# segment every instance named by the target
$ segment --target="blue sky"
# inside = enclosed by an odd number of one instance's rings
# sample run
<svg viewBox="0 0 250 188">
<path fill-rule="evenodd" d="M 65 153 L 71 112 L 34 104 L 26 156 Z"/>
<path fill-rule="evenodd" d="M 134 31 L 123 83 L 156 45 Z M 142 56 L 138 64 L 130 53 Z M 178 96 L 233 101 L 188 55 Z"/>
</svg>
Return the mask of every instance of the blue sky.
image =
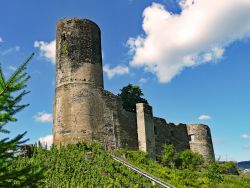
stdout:
<svg viewBox="0 0 250 188">
<path fill-rule="evenodd" d="M 0 21 L 1 25 L 0 34 L 0 61 L 4 69 L 4 73 L 8 75 L 33 52 L 37 53 L 28 66 L 28 72 L 32 77 L 28 84 L 28 88 L 31 92 L 23 101 L 31 105 L 18 114 L 18 122 L 9 124 L 7 128 L 11 131 L 10 138 L 23 131 L 28 131 L 26 138 L 30 138 L 31 143 L 52 134 L 52 118 L 55 76 L 54 53 L 54 45 L 56 21 L 61 18 L 77 17 L 90 19 L 98 24 L 102 32 L 102 42 L 105 89 L 118 93 L 120 88 L 130 83 L 140 85 L 146 98 L 153 107 L 155 116 L 164 117 L 168 122 L 181 123 L 204 123 L 210 126 L 213 138 L 216 157 L 225 160 L 250 160 L 250 52 L 250 25 L 249 16 L 250 0 L 223 0 L 219 1 L 211 0 L 206 2 L 199 0 L 194 1 L 190 0 L 185 1 L 163 0 L 154 1 L 146 0 L 109 0 L 105 1 L 89 0 L 62 0 L 24 1 L 12 0 L 1 2 Z"/>
</svg>

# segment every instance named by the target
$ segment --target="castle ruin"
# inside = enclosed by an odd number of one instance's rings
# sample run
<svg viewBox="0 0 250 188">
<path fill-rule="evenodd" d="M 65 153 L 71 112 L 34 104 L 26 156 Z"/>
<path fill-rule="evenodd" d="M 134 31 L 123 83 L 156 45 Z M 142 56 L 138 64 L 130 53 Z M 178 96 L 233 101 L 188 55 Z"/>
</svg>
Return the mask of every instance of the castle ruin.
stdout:
<svg viewBox="0 0 250 188">
<path fill-rule="evenodd" d="M 207 125 L 199 124 L 182 124 L 176 125 L 166 122 L 164 119 L 153 116 L 152 107 L 146 104 L 140 103 L 136 104 L 136 113 L 130 112 L 123 109 L 121 98 L 104 89 L 103 78 L 101 46 L 101 33 L 99 27 L 93 22 L 86 19 L 72 18 L 59 20 L 57 24 L 56 43 L 56 84 L 54 104 L 54 116 L 53 139 L 55 145 L 63 145 L 71 143 L 97 141 L 101 143 L 105 148 L 109 150 L 125 148 L 128 149 L 139 149 L 148 153 L 152 157 L 160 155 L 164 144 L 173 144 L 178 152 L 188 149 L 201 154 L 205 159 L 214 158 L 214 154 L 210 130 Z"/>
</svg>

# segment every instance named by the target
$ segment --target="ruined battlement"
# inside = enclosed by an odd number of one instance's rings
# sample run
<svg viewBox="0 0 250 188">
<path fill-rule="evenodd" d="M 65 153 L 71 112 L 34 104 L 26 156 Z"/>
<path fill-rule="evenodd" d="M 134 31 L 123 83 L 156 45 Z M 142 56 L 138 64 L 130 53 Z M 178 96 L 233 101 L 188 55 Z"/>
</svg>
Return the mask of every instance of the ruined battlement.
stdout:
<svg viewBox="0 0 250 188">
<path fill-rule="evenodd" d="M 188 125 L 184 124 L 176 125 L 168 123 L 162 118 L 154 117 L 152 107 L 146 104 L 140 103 L 136 104 L 136 113 L 130 112 L 123 109 L 122 102 L 119 97 L 104 89 L 102 64 L 101 43 L 101 31 L 97 24 L 87 19 L 73 18 L 58 20 L 56 34 L 56 80 L 54 106 L 53 129 L 53 137 L 55 145 L 63 145 L 71 143 L 98 141 L 108 150 L 119 149 L 123 148 L 130 149 L 139 149 L 148 153 L 153 158 L 161 155 L 163 144 L 173 144 L 178 152 L 186 149 L 190 149 L 203 155 L 205 159 L 214 158 L 213 148 L 210 130 L 208 126 L 199 124 L 192 124 Z"/>
</svg>

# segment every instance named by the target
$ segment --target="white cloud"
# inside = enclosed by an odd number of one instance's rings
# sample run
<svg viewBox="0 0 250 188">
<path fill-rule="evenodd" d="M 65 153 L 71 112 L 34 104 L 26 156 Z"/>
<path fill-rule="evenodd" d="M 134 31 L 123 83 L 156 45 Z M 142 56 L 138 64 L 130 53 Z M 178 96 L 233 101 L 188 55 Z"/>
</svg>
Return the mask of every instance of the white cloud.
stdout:
<svg viewBox="0 0 250 188">
<path fill-rule="evenodd" d="M 148 82 L 148 79 L 146 78 L 142 78 L 139 80 L 140 81 L 138 82 L 143 84 Z"/>
<path fill-rule="evenodd" d="M 210 120 L 211 118 L 211 116 L 207 115 L 201 115 L 197 118 L 200 120 Z"/>
<path fill-rule="evenodd" d="M 50 113 L 42 112 L 38 112 L 34 117 L 35 121 L 40 122 L 44 122 L 42 123 L 48 122 L 52 122 L 53 120 L 53 115 Z"/>
<path fill-rule="evenodd" d="M 47 146 L 49 149 L 53 143 L 53 135 L 46 135 L 48 136 L 40 137 L 38 141 L 43 145 L 41 146 L 45 146 L 43 147 Z"/>
<path fill-rule="evenodd" d="M 34 47 L 38 48 L 42 57 L 44 57 L 50 61 L 55 64 L 56 54 L 56 41 L 54 40 L 50 42 L 40 41 L 35 41 L 34 43 Z"/>
<path fill-rule="evenodd" d="M 192 0 L 182 0 L 181 3 L 182 10 L 180 14 L 173 14 L 164 9 L 163 5 L 155 3 L 145 9 L 143 13 L 143 23 L 142 25 L 145 35 L 140 35 L 135 38 L 129 38 L 127 44 L 132 54 L 131 66 L 143 67 L 147 70 L 157 75 L 159 81 L 166 83 L 170 81 L 185 68 L 199 65 L 205 63 L 217 61 L 222 58 L 226 47 L 233 42 L 250 36 L 250 9 L 250 1 L 248 0 Z"/>
<path fill-rule="evenodd" d="M 15 71 L 17 68 L 14 66 L 10 65 L 9 67 L 8 65 L 8 69 L 12 71 Z"/>
<path fill-rule="evenodd" d="M 20 51 L 20 46 L 17 46 L 7 49 L 0 53 L 3 55 L 6 55 L 12 52 L 16 51 L 16 52 Z"/>
<path fill-rule="evenodd" d="M 1 42 L 2 44 L 3 40 L 0 36 L 0 44 Z"/>
<path fill-rule="evenodd" d="M 128 74 L 129 72 L 129 68 L 127 66 L 121 65 L 115 66 L 117 67 L 110 68 L 109 65 L 105 65 L 103 66 L 103 70 L 107 75 L 109 79 L 110 79 L 117 75 L 121 75 Z"/>
<path fill-rule="evenodd" d="M 244 134 L 240 136 L 240 138 L 245 139 L 250 139 L 250 135 L 246 134 Z"/>
</svg>

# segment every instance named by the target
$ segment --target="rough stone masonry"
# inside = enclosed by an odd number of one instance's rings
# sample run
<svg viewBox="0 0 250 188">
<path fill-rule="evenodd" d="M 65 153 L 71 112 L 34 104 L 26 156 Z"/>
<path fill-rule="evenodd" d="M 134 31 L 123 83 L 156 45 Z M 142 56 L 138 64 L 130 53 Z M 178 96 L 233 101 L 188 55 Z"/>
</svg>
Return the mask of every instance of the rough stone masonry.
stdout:
<svg viewBox="0 0 250 188">
<path fill-rule="evenodd" d="M 54 105 L 54 118 L 53 137 L 55 145 L 65 145 L 70 143 L 98 141 L 108 150 L 124 148 L 129 149 L 139 149 L 148 153 L 153 158 L 160 155 L 164 144 L 173 144 L 178 152 L 186 149 L 190 149 L 203 155 L 206 161 L 214 157 L 214 154 L 210 130 L 207 125 L 199 124 L 182 124 L 176 125 L 166 122 L 164 119 L 153 116 L 152 107 L 146 104 L 140 103 L 136 104 L 136 113 L 130 112 L 123 109 L 121 99 L 117 96 L 108 91 L 104 90 L 101 47 L 101 32 L 98 26 L 93 22 L 86 19 L 71 18 L 59 20 L 57 24 L 56 41 L 56 83 Z"/>
</svg>

